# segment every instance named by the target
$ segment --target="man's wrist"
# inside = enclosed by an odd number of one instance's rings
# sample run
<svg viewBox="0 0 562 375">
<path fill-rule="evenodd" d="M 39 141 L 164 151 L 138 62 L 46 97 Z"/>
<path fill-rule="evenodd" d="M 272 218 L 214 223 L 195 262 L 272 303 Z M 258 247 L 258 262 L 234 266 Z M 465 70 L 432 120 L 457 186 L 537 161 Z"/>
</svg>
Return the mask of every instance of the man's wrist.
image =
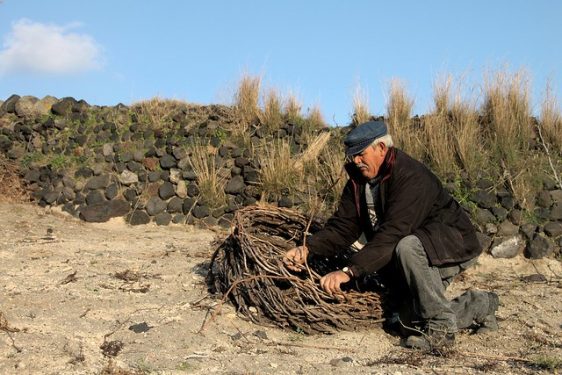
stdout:
<svg viewBox="0 0 562 375">
<path fill-rule="evenodd" d="M 355 277 L 355 275 L 351 267 L 344 267 L 340 270 L 350 277 L 350 279 L 356 278 Z"/>
</svg>

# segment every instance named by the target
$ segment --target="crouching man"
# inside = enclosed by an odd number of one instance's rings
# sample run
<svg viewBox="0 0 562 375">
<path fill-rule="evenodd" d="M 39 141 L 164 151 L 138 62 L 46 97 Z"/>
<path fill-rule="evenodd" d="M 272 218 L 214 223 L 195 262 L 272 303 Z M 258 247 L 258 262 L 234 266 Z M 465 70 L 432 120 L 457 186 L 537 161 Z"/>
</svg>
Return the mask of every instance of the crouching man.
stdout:
<svg viewBox="0 0 562 375">
<path fill-rule="evenodd" d="M 346 169 L 350 177 L 345 187 L 337 210 L 322 229 L 309 238 L 306 245 L 289 250 L 284 257 L 285 266 L 294 271 L 299 271 L 309 255 L 333 256 L 349 248 L 363 233 L 367 240 L 363 248 L 352 256 L 347 266 L 323 276 L 319 283 L 328 294 L 339 294 L 341 285 L 374 272 L 384 271 L 393 276 L 390 291 L 406 291 L 409 312 L 421 322 L 421 334 L 412 334 L 406 338 L 404 346 L 428 350 L 453 345 L 457 330 L 479 324 L 479 332 L 498 329 L 495 317 L 499 299 L 495 293 L 470 290 L 450 302 L 444 295 L 445 290 L 455 276 L 473 264 L 481 251 L 474 227 L 461 207 L 442 186 L 438 178 L 425 166 L 394 146 L 384 121 L 369 121 L 350 131 L 345 139 Z"/>
</svg>

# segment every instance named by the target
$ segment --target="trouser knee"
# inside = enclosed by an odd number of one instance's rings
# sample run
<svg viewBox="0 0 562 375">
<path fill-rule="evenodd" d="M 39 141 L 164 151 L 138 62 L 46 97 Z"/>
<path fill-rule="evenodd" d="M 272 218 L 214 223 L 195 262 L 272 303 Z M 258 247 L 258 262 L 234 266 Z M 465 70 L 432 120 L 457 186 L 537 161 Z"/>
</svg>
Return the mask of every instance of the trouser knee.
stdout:
<svg viewBox="0 0 562 375">
<path fill-rule="evenodd" d="M 419 238 L 413 235 L 408 235 L 400 240 L 396 246 L 395 251 L 397 259 L 402 265 L 411 263 L 413 261 L 419 262 L 420 258 L 426 258 L 425 252 Z"/>
</svg>

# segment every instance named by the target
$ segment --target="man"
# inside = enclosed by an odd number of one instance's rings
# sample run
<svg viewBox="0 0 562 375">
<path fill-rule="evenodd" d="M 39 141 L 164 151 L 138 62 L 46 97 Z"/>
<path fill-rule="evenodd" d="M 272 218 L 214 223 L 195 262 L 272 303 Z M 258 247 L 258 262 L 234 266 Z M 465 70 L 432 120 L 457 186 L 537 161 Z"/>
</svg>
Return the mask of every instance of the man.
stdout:
<svg viewBox="0 0 562 375">
<path fill-rule="evenodd" d="M 498 306 L 498 296 L 494 293 L 470 290 L 451 302 L 444 297 L 445 290 L 455 276 L 474 263 L 481 250 L 473 225 L 461 207 L 443 188 L 438 178 L 422 164 L 393 146 L 393 142 L 384 121 L 369 121 L 351 130 L 344 141 L 347 160 L 346 169 L 350 177 L 345 187 L 337 210 L 322 229 L 309 238 L 306 245 L 289 250 L 284 257 L 288 269 L 299 271 L 309 255 L 333 256 L 347 250 L 363 233 L 367 240 L 363 248 L 351 257 L 348 266 L 323 276 L 320 281 L 321 287 L 329 294 L 341 293 L 341 285 L 374 272 L 383 271 L 398 277 L 390 286 L 391 291 L 399 292 L 401 282 L 408 294 L 410 310 L 422 321 L 422 335 L 411 335 L 404 341 L 407 347 L 431 350 L 453 344 L 456 331 L 476 323 L 480 325 L 479 332 L 498 329 L 494 314 Z"/>
</svg>

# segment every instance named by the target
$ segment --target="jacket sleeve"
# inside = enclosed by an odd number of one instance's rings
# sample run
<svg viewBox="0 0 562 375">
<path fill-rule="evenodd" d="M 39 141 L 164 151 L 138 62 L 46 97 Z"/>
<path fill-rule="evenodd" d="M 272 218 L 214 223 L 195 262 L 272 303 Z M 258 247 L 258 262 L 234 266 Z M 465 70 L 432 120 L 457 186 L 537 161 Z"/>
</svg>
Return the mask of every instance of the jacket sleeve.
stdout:
<svg viewBox="0 0 562 375">
<path fill-rule="evenodd" d="M 312 254 L 328 256 L 333 256 L 339 253 L 343 249 L 348 247 L 355 242 L 360 235 L 360 221 L 355 202 L 354 184 L 350 179 L 344 188 L 338 208 L 331 218 L 329 218 L 323 229 L 315 233 L 313 236 L 309 237 L 307 245 Z"/>
<path fill-rule="evenodd" d="M 438 182 L 430 174 L 419 168 L 405 169 L 397 176 L 388 181 L 384 218 L 383 223 L 370 241 L 357 253 L 351 259 L 352 270 L 357 276 L 377 271 L 390 262 L 397 243 L 406 236 L 414 233 L 423 223 L 430 214 L 433 204 L 436 200 L 439 193 Z"/>
</svg>

